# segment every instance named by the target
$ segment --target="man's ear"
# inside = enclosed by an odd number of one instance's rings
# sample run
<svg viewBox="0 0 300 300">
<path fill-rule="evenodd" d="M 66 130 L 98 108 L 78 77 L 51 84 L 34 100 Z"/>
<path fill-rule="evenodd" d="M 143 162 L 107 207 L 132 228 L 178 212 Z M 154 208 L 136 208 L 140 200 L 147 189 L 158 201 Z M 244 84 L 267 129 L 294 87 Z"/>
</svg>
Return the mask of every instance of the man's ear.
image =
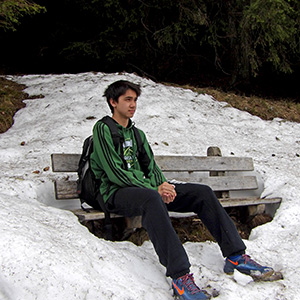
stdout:
<svg viewBox="0 0 300 300">
<path fill-rule="evenodd" d="M 111 106 L 115 108 L 117 104 L 117 102 L 111 98 L 110 101 Z"/>
</svg>

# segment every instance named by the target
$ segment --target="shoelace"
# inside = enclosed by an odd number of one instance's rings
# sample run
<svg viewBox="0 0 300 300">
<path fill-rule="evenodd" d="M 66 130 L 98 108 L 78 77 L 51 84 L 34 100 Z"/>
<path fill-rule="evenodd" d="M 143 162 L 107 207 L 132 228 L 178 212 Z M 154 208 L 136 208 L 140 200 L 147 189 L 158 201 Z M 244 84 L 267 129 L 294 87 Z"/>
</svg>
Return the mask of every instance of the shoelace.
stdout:
<svg viewBox="0 0 300 300">
<path fill-rule="evenodd" d="M 245 259 L 245 264 L 247 264 L 249 262 L 254 265 L 259 267 L 263 267 L 262 266 L 253 260 L 251 259 L 249 255 L 244 254 L 243 253 L 242 258 Z"/>
<path fill-rule="evenodd" d="M 195 294 L 201 292 L 201 291 L 197 285 L 195 284 L 193 276 L 193 272 L 192 274 L 186 274 L 185 276 L 181 277 L 182 281 L 182 285 L 186 286 L 188 290 L 189 290 L 191 294 Z"/>
</svg>

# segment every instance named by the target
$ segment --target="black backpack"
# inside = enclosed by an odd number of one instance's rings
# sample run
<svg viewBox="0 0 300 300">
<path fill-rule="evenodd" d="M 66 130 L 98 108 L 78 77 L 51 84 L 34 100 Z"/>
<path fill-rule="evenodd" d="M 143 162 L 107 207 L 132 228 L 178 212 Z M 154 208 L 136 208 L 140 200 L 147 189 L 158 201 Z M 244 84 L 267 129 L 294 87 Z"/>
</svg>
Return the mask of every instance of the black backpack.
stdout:
<svg viewBox="0 0 300 300">
<path fill-rule="evenodd" d="M 100 184 L 100 180 L 96 179 L 94 174 L 90 166 L 90 156 L 93 151 L 93 136 L 91 135 L 85 139 L 83 146 L 82 153 L 79 161 L 77 173 L 78 173 L 77 188 L 77 192 L 79 196 L 81 203 L 81 207 L 86 210 L 82 204 L 86 203 L 93 208 L 104 212 L 105 216 L 107 231 L 110 236 L 108 239 L 112 239 L 109 227 L 111 227 L 110 222 L 110 218 L 109 214 L 106 209 L 102 196 L 99 191 Z M 149 162 L 148 156 L 146 155 L 138 129 L 134 125 L 133 128 L 137 144 L 138 151 L 137 152 L 137 157 L 143 169 L 146 175 L 147 173 L 147 166 Z M 118 151 L 119 145 L 122 145 L 123 141 L 123 137 L 120 136 L 115 122 L 112 118 L 107 116 L 101 119 L 101 121 L 109 126 L 116 151 Z M 124 159 L 123 154 L 121 154 L 122 161 Z M 125 169 L 127 165 L 124 160 Z"/>
</svg>

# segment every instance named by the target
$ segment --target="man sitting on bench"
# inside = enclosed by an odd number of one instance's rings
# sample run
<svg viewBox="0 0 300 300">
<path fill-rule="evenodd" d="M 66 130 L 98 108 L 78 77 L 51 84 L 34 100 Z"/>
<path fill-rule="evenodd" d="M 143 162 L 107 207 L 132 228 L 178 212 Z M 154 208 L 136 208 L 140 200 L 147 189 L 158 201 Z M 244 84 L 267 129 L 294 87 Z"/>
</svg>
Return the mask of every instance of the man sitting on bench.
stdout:
<svg viewBox="0 0 300 300">
<path fill-rule="evenodd" d="M 224 273 L 232 274 L 236 270 L 256 278 L 265 279 L 271 276 L 275 272 L 272 268 L 260 265 L 245 254 L 246 247 L 239 235 L 234 224 L 216 197 L 211 188 L 205 185 L 188 183 L 172 184 L 168 182 L 155 162 L 152 151 L 143 131 L 139 130 L 143 145 L 143 153 L 137 153 L 137 144 L 132 126 L 134 126 L 131 120 L 137 108 L 137 100 L 141 93 L 140 86 L 127 81 L 117 81 L 108 86 L 104 94 L 112 113 L 112 119 L 116 122 L 119 132 L 123 138 L 123 142 L 116 152 L 110 130 L 107 125 L 100 121 L 95 124 L 93 131 L 94 150 L 91 156 L 91 166 L 96 178 L 101 180 L 100 191 L 108 211 L 128 217 L 142 216 L 142 226 L 147 230 L 149 237 L 153 244 L 161 264 L 166 267 L 166 276 L 172 277 L 172 284 L 174 295 L 180 299 L 206 299 L 210 298 L 194 282 L 193 276 L 190 272 L 190 264 L 187 254 L 176 233 L 169 218 L 168 211 L 181 212 L 192 212 L 196 213 L 208 229 L 218 244 L 225 259 Z"/>
</svg>

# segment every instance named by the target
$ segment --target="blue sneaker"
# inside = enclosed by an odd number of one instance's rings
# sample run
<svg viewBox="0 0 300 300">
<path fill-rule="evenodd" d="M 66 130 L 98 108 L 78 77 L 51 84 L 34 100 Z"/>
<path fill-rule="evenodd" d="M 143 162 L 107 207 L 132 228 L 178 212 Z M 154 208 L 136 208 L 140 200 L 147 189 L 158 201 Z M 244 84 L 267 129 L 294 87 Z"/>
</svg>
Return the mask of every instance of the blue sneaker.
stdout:
<svg viewBox="0 0 300 300">
<path fill-rule="evenodd" d="M 249 256 L 245 254 L 242 255 L 227 257 L 225 261 L 224 272 L 228 274 L 233 274 L 235 269 L 244 274 L 249 275 L 255 279 L 263 279 L 269 277 L 273 275 L 274 271 L 271 267 L 263 266 L 262 266 L 250 258 L 250 256 Z"/>
<path fill-rule="evenodd" d="M 174 295 L 176 299 L 185 300 L 197 300 L 202 299 L 200 300 L 211 299 L 203 293 L 195 283 L 194 281 L 193 274 L 187 274 L 183 276 L 172 280 L 172 287 L 174 291 Z"/>
</svg>

